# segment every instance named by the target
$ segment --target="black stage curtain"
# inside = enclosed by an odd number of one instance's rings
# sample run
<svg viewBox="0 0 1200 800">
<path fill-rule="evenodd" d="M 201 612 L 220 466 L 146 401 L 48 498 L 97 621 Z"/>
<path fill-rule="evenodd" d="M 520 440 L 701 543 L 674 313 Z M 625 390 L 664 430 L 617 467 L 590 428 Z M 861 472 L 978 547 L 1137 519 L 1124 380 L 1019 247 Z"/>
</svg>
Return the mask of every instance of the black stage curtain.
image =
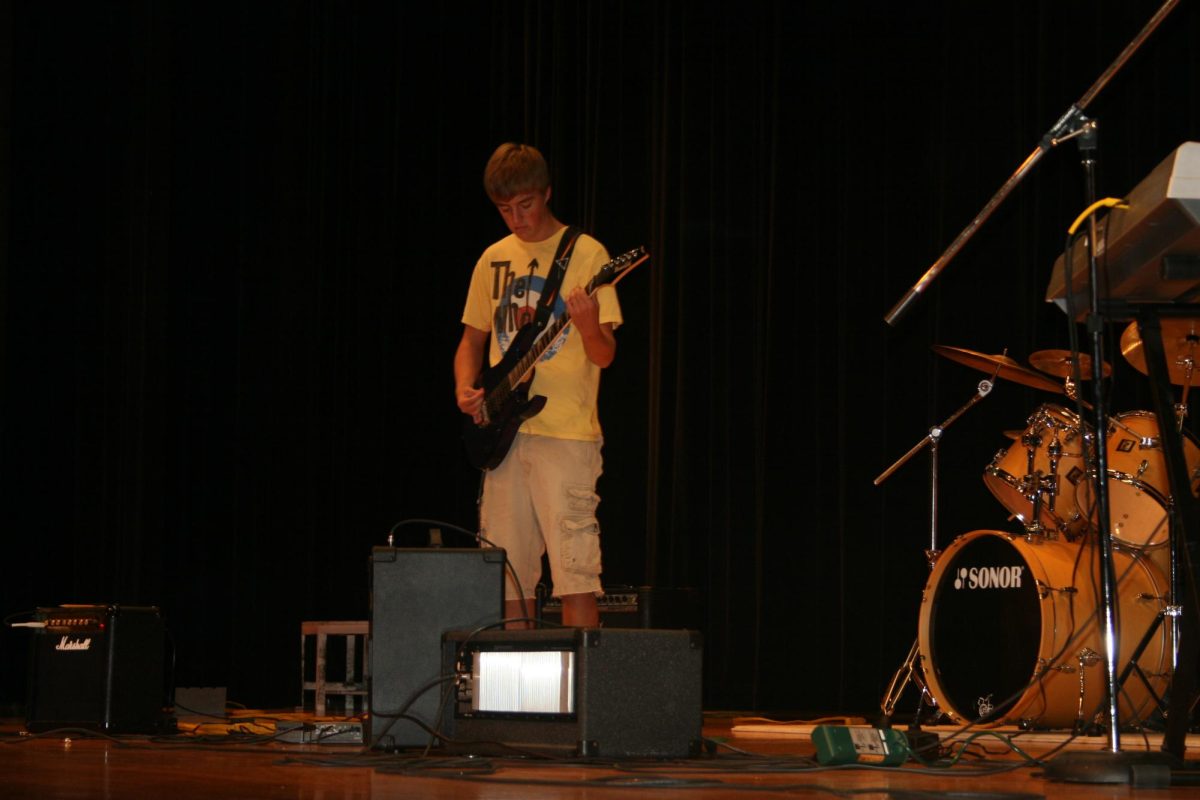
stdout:
<svg viewBox="0 0 1200 800">
<path fill-rule="evenodd" d="M 1067 345 L 1066 317 L 1042 298 L 1067 227 L 1085 205 L 1078 151 L 1069 143 L 1050 152 L 897 327 L 881 319 L 1158 8 L 1156 1 L 929 2 L 869 10 L 863 4 L 669 1 L 393 3 L 278 2 L 18 2 L 4 5 L 2 326 L 3 613 L 68 602 L 160 604 L 174 639 L 176 685 L 222 685 L 249 706 L 288 706 L 298 695 L 298 622 L 366 616 L 367 555 L 398 521 L 429 517 L 473 529 L 478 478 L 461 456 L 450 366 L 468 274 L 482 248 L 505 231 L 481 189 L 482 164 L 502 140 L 534 142 L 552 161 L 557 214 L 595 233 L 614 255 L 644 243 L 654 259 L 620 284 L 626 321 L 601 393 L 607 471 L 600 486 L 607 583 L 698 588 L 705 601 L 707 705 L 749 709 L 871 710 L 915 637 L 930 535 L 928 457 L 922 453 L 879 488 L 871 480 L 970 397 L 983 374 L 933 355 L 933 343 L 1014 356 Z M 1101 122 L 1100 195 L 1125 193 L 1181 142 L 1200 138 L 1200 11 L 1184 3 L 1087 110 Z M 941 442 L 940 546 L 973 529 L 1014 529 L 980 476 L 1037 405 L 1066 399 L 1004 381 Z M 11 702 L 23 695 L 25 633 L 3 631 L 0 691 Z M 1114 351 L 1116 411 L 1149 407 L 1144 382 Z M 398 543 L 424 543 L 424 526 L 401 526 Z"/>
</svg>

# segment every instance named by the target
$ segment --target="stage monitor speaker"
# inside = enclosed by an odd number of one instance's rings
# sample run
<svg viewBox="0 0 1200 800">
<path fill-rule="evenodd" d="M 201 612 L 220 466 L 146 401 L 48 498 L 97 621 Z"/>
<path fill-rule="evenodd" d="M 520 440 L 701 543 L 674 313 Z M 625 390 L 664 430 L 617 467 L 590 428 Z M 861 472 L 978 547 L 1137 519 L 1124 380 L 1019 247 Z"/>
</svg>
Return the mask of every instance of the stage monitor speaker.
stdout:
<svg viewBox="0 0 1200 800">
<path fill-rule="evenodd" d="M 424 745 L 430 741 L 430 733 L 418 723 L 399 715 L 415 718 L 430 729 L 437 730 L 443 691 L 451 689 L 439 680 L 441 636 L 446 630 L 474 629 L 499 623 L 503 614 L 505 551 L 497 548 L 376 548 L 372 551 L 370 567 L 370 604 L 369 633 L 370 673 L 368 684 L 369 715 L 364 728 L 364 741 L 368 747 L 386 749 Z"/>
<path fill-rule="evenodd" d="M 518 631 L 452 632 L 444 636 L 442 648 L 443 672 L 458 675 L 453 702 L 447 705 L 443 726 L 446 747 L 452 751 L 485 754 L 530 751 L 567 755 L 606 757 L 685 757 L 702 752 L 702 649 L 700 633 L 684 630 L 569 628 Z"/>
<path fill-rule="evenodd" d="M 62 728 L 81 728 L 109 733 L 153 733 L 161 731 L 164 719 L 164 625 L 158 608 L 111 605 L 67 605 L 37 609 L 36 619 L 45 623 L 31 638 L 26 720 L 26 729 L 36 732 Z"/>
</svg>

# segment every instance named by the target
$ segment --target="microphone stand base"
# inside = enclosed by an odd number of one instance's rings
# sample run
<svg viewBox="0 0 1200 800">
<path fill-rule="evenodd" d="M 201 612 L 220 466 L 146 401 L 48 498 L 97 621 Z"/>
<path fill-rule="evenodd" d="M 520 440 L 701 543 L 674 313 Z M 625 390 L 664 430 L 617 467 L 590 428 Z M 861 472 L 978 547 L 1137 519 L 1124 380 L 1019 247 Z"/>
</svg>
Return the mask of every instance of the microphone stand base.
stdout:
<svg viewBox="0 0 1200 800">
<path fill-rule="evenodd" d="M 1166 788 L 1170 786 L 1172 770 L 1183 766 L 1172 754 L 1161 752 L 1068 752 L 1046 763 L 1043 777 L 1049 780 L 1066 782 L 1100 784 L 1124 784 L 1139 788 Z"/>
</svg>

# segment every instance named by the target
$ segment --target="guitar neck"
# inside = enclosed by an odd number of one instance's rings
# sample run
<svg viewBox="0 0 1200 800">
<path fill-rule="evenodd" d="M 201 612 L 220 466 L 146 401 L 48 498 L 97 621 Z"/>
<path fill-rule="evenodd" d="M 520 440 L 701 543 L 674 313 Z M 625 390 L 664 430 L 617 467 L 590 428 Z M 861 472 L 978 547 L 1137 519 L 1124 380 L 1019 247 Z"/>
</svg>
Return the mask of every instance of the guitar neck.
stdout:
<svg viewBox="0 0 1200 800">
<path fill-rule="evenodd" d="M 514 387 L 525 379 L 543 353 L 557 338 L 571 321 L 569 310 L 564 309 L 563 314 L 544 330 L 531 346 L 528 352 L 517 363 L 509 374 L 508 381 L 510 387 Z M 590 295 L 594 294 L 597 289 L 594 278 L 584 290 Z"/>
<path fill-rule="evenodd" d="M 505 386 L 505 391 L 511 390 L 524 381 L 548 346 L 553 343 L 571 321 L 569 310 L 564 309 L 563 314 L 547 327 L 531 346 L 528 351 L 513 367 L 504 380 L 496 387 Z M 602 286 L 616 283 L 635 267 L 648 259 L 644 247 L 638 247 L 603 265 L 584 287 L 584 291 L 591 297 Z"/>
</svg>

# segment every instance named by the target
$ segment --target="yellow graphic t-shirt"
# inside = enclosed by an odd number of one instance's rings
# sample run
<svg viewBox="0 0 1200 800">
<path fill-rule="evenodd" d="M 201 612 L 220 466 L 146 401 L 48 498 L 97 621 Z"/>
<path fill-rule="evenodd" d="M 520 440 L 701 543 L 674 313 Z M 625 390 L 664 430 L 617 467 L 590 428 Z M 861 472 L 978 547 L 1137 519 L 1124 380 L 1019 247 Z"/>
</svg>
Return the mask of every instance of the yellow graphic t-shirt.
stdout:
<svg viewBox="0 0 1200 800">
<path fill-rule="evenodd" d="M 546 240 L 529 243 L 511 234 L 486 249 L 475 266 L 461 322 L 491 333 L 489 363 L 498 364 L 520 327 L 533 319 L 560 240 L 566 227 Z M 523 423 L 521 432 L 566 439 L 597 440 L 602 436 L 596 408 L 601 369 L 587 358 L 579 332 L 569 324 L 539 358 L 529 394 L 548 398 L 542 411 Z M 564 297 L 576 287 L 584 287 L 610 258 L 601 243 L 589 236 L 580 234 L 553 308 L 549 326 L 566 312 Z M 622 316 L 615 288 L 609 284 L 596 290 L 600 322 L 620 326 Z"/>
</svg>

